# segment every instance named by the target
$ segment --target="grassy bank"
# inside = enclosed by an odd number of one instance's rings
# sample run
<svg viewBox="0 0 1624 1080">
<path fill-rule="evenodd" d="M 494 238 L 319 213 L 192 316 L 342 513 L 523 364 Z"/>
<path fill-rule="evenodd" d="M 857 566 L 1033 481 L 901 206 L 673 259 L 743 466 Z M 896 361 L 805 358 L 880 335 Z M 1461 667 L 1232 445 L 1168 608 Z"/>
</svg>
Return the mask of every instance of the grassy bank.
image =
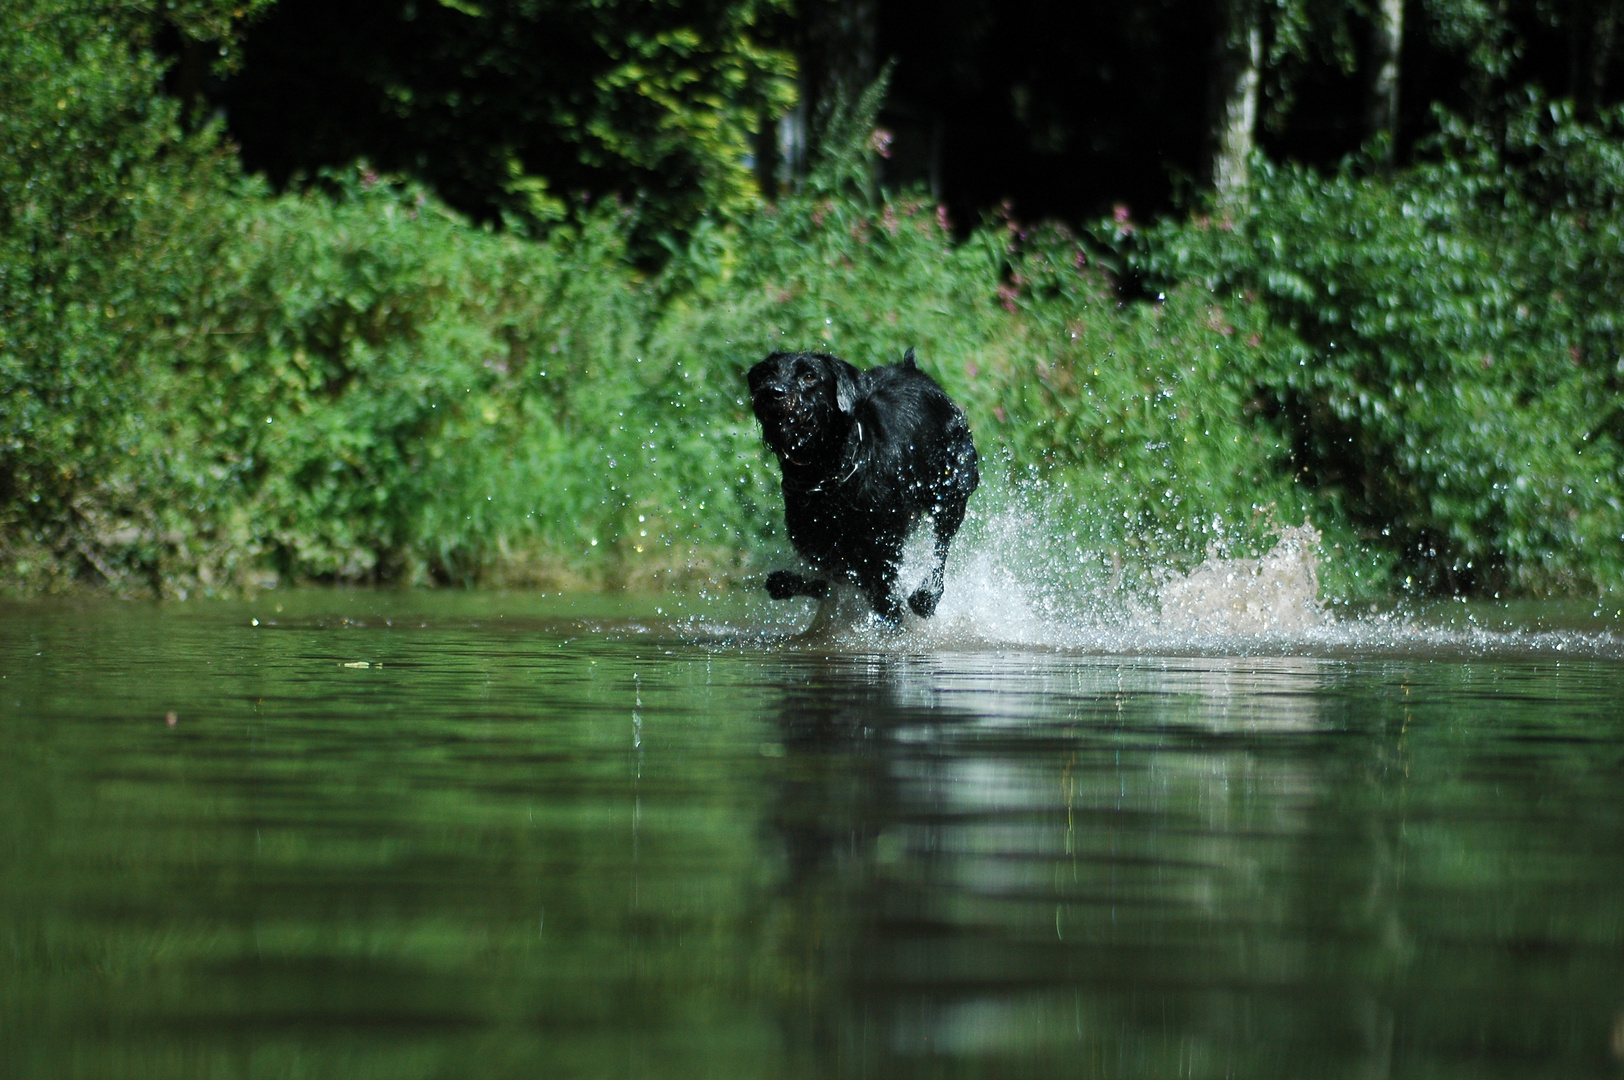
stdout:
<svg viewBox="0 0 1624 1080">
<path fill-rule="evenodd" d="M 69 56 L 55 31 L 11 25 L 41 42 L 35 70 L 7 67 L 0 139 L 0 579 L 11 592 L 88 587 L 180 594 L 304 580 L 632 585 L 749 575 L 781 544 L 776 481 L 744 401 L 742 371 L 771 348 L 828 348 L 862 365 L 896 359 L 907 346 L 967 409 L 994 483 L 981 498 L 1038 498 L 1099 563 L 1142 570 L 1197 561 L 1214 543 L 1240 552 L 1267 545 L 1277 527 L 1310 518 L 1324 534 L 1327 588 L 1350 599 L 1405 588 L 1485 593 L 1594 593 L 1624 586 L 1623 367 L 1613 296 L 1624 295 L 1624 151 L 1617 127 L 1583 128 L 1557 112 L 1533 110 L 1510 140 L 1454 131 L 1427 166 L 1390 178 L 1352 164 L 1338 177 L 1265 168 L 1246 212 L 1159 224 L 1106 221 L 1082 234 L 994 219 L 958 238 L 927 202 L 862 194 L 860 159 L 832 163 L 801 195 L 702 224 L 656 272 L 626 258 L 632 210 L 580 205 L 571 222 L 538 236 L 474 227 L 421 191 L 356 169 L 304 195 L 275 196 L 239 175 L 233 156 L 206 130 L 186 136 L 156 90 L 157 66 L 89 25 Z"/>
</svg>

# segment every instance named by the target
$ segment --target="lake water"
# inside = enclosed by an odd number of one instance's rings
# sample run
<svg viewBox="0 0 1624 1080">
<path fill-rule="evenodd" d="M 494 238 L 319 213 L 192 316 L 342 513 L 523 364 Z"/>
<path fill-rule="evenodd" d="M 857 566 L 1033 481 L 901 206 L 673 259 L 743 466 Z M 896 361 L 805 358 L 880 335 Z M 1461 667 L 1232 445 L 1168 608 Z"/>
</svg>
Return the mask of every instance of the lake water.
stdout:
<svg viewBox="0 0 1624 1080">
<path fill-rule="evenodd" d="M 0 607 L 0 1075 L 10 1078 L 847 1077 L 1617 1077 L 1624 1072 L 1624 636 L 1590 609 L 1443 607 L 1417 616 L 1362 614 L 1209 634 L 1124 614 L 1059 621 L 1038 603 L 976 623 L 948 605 L 932 630 L 797 633 L 811 612 L 740 601 L 314 591 L 228 604 L 46 603 Z"/>
</svg>

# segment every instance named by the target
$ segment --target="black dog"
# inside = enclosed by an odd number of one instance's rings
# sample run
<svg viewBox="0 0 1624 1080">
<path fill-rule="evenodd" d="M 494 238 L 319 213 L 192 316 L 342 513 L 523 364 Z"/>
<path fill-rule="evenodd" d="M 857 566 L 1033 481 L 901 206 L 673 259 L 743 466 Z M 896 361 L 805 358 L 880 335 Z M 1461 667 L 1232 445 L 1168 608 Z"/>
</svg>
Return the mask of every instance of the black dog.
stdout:
<svg viewBox="0 0 1624 1080">
<path fill-rule="evenodd" d="M 964 517 L 967 500 L 979 481 L 976 452 L 964 414 L 929 376 L 917 369 L 911 348 L 900 364 L 863 371 L 838 358 L 820 353 L 774 353 L 750 369 L 747 380 L 766 444 L 780 459 L 788 536 L 798 552 L 817 570 L 842 576 L 862 588 L 876 613 L 895 622 L 902 608 L 894 592 L 904 543 L 913 526 L 924 514 L 933 517 L 934 564 L 927 580 L 908 597 L 908 605 L 918 616 L 931 616 L 942 594 L 947 550 Z M 828 582 L 778 570 L 767 577 L 767 590 L 774 599 L 827 595 Z"/>
</svg>

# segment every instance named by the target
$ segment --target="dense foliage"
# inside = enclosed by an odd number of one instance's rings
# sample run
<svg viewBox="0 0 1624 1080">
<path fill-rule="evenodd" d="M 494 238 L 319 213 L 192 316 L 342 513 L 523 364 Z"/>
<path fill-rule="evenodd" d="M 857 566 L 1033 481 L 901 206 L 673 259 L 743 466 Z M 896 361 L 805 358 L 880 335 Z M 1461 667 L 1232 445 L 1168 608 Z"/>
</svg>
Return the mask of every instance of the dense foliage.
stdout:
<svg viewBox="0 0 1624 1080">
<path fill-rule="evenodd" d="M 224 110 L 250 167 L 282 186 L 296 174 L 367 159 L 376 167 L 422 179 L 455 207 L 480 219 L 543 223 L 564 214 L 566 197 L 581 190 L 639 200 L 647 210 L 641 222 L 679 233 L 707 210 L 737 211 L 755 190 L 747 158 L 764 117 L 778 116 L 792 105 L 792 56 L 763 43 L 762 26 L 783 0 L 694 0 L 628 3 L 570 0 L 283 0 L 250 26 L 242 66 L 207 95 Z"/>
<path fill-rule="evenodd" d="M 1334 176 L 1261 167 L 1248 212 L 1140 228 L 1123 213 L 1080 234 L 994 218 L 958 240 L 940 208 L 916 196 L 873 196 L 859 137 L 793 196 L 701 218 L 658 275 L 641 272 L 626 253 L 637 215 L 619 201 L 599 200 L 538 239 L 470 224 L 422 188 L 352 167 L 304 194 L 276 196 L 245 178 L 208 129 L 185 135 L 146 42 L 153 10 L 87 1 L 0 9 L 0 572 L 13 589 L 90 582 L 179 593 L 281 580 L 647 582 L 661 576 L 745 574 L 779 541 L 775 482 L 743 397 L 742 370 L 774 346 L 830 348 L 863 365 L 895 359 L 908 345 L 969 411 L 990 479 L 976 506 L 1038 497 L 1092 567 L 1140 573 L 1201 558 L 1211 545 L 1246 550 L 1306 516 L 1323 530 L 1331 589 L 1353 597 L 1406 580 L 1425 588 L 1573 592 L 1624 586 L 1620 329 L 1610 299 L 1620 294 L 1624 144 L 1616 118 L 1581 125 L 1560 106 L 1530 105 L 1504 140 L 1455 122 L 1419 166 L 1387 177 L 1354 161 Z M 866 133 L 863 108 L 835 120 Z"/>
<path fill-rule="evenodd" d="M 1266 171 L 1247 220 L 1234 229 L 1208 221 L 1164 227 L 1149 238 L 1141 258 L 1153 274 L 1222 292 L 1244 289 L 1268 311 L 1272 324 L 1290 332 L 1273 358 L 1278 373 L 1264 383 L 1266 410 L 1285 422 L 1302 477 L 1339 515 L 1399 551 L 1437 586 L 1451 590 L 1568 589 L 1588 580 L 1618 581 L 1624 520 L 1620 481 L 1624 440 L 1624 327 L 1613 298 L 1624 295 L 1624 146 L 1616 116 L 1602 128 L 1576 125 L 1565 107 L 1536 103 L 1516 117 L 1505 140 L 1454 122 L 1415 170 L 1391 182 L 1362 178 L 1356 161 L 1328 180 L 1293 167 Z"/>
</svg>

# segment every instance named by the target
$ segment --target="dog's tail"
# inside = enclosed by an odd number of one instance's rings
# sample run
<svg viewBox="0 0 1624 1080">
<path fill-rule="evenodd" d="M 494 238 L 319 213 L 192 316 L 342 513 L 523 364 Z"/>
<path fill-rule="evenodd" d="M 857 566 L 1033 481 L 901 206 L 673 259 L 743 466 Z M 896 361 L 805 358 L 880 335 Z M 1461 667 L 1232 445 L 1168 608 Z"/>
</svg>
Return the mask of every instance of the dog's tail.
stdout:
<svg viewBox="0 0 1624 1080">
<path fill-rule="evenodd" d="M 901 363 L 901 367 L 908 370 L 916 370 L 915 352 L 914 348 L 910 346 L 906 351 Z"/>
</svg>

